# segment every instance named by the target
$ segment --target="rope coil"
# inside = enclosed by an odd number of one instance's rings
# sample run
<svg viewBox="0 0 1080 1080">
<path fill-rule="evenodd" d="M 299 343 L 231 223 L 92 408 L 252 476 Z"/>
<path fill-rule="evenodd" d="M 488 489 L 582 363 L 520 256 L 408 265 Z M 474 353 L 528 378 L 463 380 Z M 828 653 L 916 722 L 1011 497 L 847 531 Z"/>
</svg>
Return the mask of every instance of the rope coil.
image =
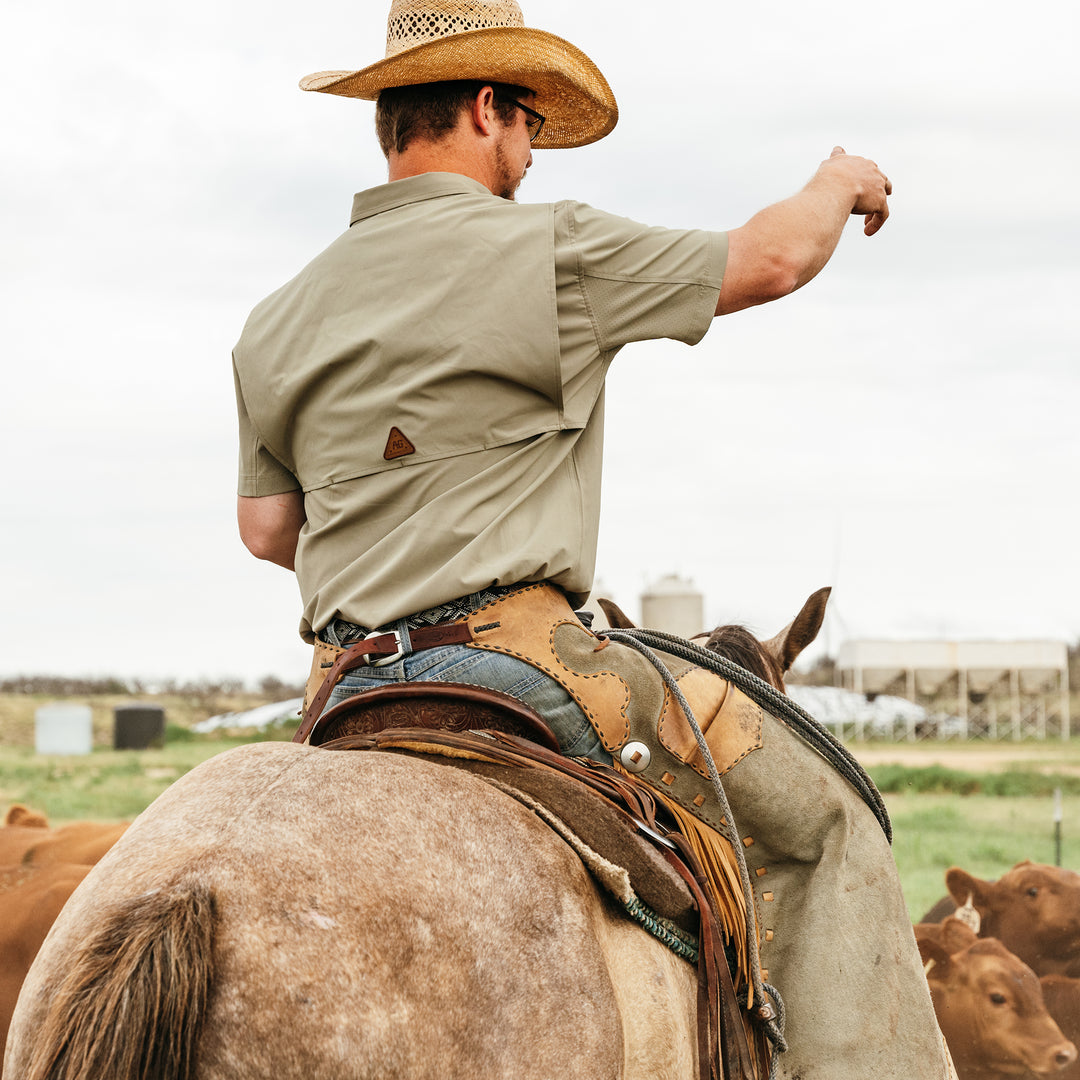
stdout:
<svg viewBox="0 0 1080 1080">
<path fill-rule="evenodd" d="M 892 826 L 884 801 L 870 777 L 838 739 L 789 697 L 732 661 L 684 639 L 661 631 L 636 629 L 618 630 L 602 630 L 604 635 L 642 651 L 642 644 L 647 650 L 658 649 L 712 671 L 735 685 L 757 703 L 790 727 L 852 785 L 874 814 L 889 843 L 893 840 Z"/>
</svg>

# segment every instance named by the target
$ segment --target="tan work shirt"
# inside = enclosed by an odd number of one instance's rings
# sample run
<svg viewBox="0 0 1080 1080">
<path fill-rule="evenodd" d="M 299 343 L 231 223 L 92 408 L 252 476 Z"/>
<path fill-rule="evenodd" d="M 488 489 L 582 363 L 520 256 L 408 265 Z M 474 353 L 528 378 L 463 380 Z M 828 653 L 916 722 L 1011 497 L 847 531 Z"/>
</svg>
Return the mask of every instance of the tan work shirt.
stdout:
<svg viewBox="0 0 1080 1080">
<path fill-rule="evenodd" d="M 649 228 L 575 202 L 523 206 L 492 195 L 484 185 L 457 174 L 430 173 L 370 189 L 355 196 L 351 227 L 297 276 L 255 308 L 234 351 L 240 434 L 239 494 L 258 497 L 302 488 L 307 519 L 299 539 L 295 565 L 304 607 L 300 631 L 307 641 L 335 616 L 373 627 L 495 584 L 551 579 L 580 603 L 592 587 L 598 534 L 605 373 L 617 350 L 631 341 L 667 337 L 696 344 L 713 318 L 726 261 L 727 234 Z"/>
</svg>

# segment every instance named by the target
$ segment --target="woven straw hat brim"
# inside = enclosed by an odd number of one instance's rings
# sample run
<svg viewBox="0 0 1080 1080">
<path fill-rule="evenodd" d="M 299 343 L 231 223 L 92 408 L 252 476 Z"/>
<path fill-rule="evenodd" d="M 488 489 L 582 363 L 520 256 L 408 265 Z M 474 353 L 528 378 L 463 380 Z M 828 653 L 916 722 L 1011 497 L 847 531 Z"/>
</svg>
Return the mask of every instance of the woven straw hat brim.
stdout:
<svg viewBox="0 0 1080 1080">
<path fill-rule="evenodd" d="M 521 86 L 534 92 L 536 110 L 547 118 L 540 135 L 533 144 L 533 148 L 572 148 L 597 141 L 614 129 L 619 111 L 612 91 L 596 65 L 578 47 L 546 31 L 516 27 L 493 27 L 451 34 L 405 50 L 358 71 L 325 71 L 306 76 L 299 82 L 302 89 L 374 101 L 383 89 L 451 80 L 487 80 Z"/>
</svg>

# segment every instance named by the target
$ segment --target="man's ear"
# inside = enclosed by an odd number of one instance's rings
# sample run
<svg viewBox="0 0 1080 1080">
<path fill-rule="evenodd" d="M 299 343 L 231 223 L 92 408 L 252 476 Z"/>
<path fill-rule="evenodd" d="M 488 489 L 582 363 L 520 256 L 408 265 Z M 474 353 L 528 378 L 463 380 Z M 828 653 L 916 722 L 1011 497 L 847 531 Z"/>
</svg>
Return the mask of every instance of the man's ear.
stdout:
<svg viewBox="0 0 1080 1080">
<path fill-rule="evenodd" d="M 486 136 L 493 133 L 496 123 L 496 116 L 495 95 L 493 87 L 487 85 L 480 90 L 473 101 L 471 111 L 471 120 L 477 132 Z"/>
</svg>

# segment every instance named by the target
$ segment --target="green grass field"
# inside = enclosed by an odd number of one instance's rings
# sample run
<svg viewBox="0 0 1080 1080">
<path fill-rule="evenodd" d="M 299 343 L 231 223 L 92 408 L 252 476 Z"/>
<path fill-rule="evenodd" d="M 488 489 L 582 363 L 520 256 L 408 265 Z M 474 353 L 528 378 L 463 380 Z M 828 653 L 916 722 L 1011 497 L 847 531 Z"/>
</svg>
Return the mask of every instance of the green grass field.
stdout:
<svg viewBox="0 0 1080 1080">
<path fill-rule="evenodd" d="M 882 788 L 894 824 L 894 853 L 910 914 L 916 919 L 944 894 L 944 872 L 956 864 L 981 877 L 997 877 L 1022 859 L 1051 863 L 1055 862 L 1054 786 L 1063 786 L 1062 865 L 1080 868 L 1080 740 L 1052 744 L 919 744 L 915 746 L 855 745 L 853 751 Z M 16 801 L 46 812 L 55 824 L 78 819 L 109 821 L 130 820 L 173 782 L 203 760 L 230 747 L 259 738 L 289 738 L 289 727 L 258 735 L 235 732 L 219 736 L 194 736 L 182 726 L 169 726 L 172 737 L 161 750 L 115 751 L 100 745 L 90 755 L 78 757 L 39 757 L 29 745 L 0 744 L 0 811 Z M 985 790 L 1005 790 L 1010 794 L 987 794 Z"/>
<path fill-rule="evenodd" d="M 894 852 L 908 908 L 915 922 L 945 893 L 944 873 L 955 864 L 982 878 L 996 878 L 1022 859 L 1051 864 L 1055 863 L 1055 838 L 1052 797 L 930 794 L 890 794 L 885 796 L 894 828 Z M 1080 867 L 1080 797 L 1063 798 L 1062 865 L 1072 868 Z"/>
</svg>

